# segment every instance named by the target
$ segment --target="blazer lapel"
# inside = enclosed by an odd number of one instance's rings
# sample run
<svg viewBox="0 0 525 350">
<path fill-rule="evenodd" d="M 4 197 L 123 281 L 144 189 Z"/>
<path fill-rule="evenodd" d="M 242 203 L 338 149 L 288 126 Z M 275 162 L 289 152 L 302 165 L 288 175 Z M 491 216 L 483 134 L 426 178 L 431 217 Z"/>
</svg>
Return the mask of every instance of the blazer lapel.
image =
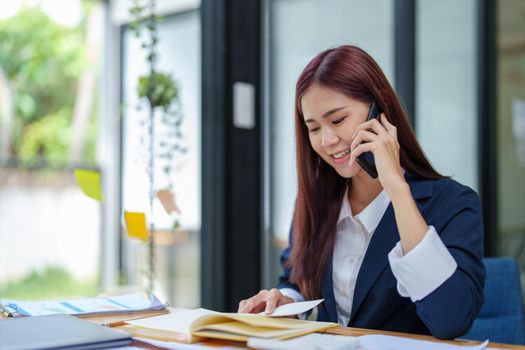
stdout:
<svg viewBox="0 0 525 350">
<path fill-rule="evenodd" d="M 400 239 L 397 229 L 392 205 L 390 204 L 374 233 L 370 242 L 364 258 L 356 281 L 350 322 L 352 322 L 355 315 L 360 306 L 373 284 L 384 269 L 388 263 L 388 254 L 390 251 Z"/>
<path fill-rule="evenodd" d="M 388 254 L 400 239 L 392 204 L 390 204 L 377 227 L 373 235 L 367 250 L 357 277 L 350 320 L 352 322 L 356 313 L 375 282 L 379 276 L 388 264 Z M 407 172 L 405 176 L 417 205 L 421 212 L 422 207 L 418 200 L 424 198 L 429 198 L 432 194 L 433 184 L 432 180 L 419 179 Z"/>
</svg>

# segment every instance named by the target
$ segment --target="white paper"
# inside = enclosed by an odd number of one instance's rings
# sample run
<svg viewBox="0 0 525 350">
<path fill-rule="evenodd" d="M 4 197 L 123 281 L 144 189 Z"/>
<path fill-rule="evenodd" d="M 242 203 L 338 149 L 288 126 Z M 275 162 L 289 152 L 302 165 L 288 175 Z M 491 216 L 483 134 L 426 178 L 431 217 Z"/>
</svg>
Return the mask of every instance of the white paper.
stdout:
<svg viewBox="0 0 525 350">
<path fill-rule="evenodd" d="M 241 346 L 238 347 L 233 345 L 228 345 L 217 347 L 219 346 L 206 345 L 206 342 L 203 342 L 190 344 L 171 342 L 155 340 L 143 338 L 133 338 L 136 340 L 153 345 L 157 347 L 165 349 L 182 350 L 208 350 L 212 349 L 229 350 L 234 350 L 245 349 L 245 347 Z"/>
<path fill-rule="evenodd" d="M 278 317 L 298 315 L 308 311 L 312 309 L 321 303 L 325 299 L 318 299 L 318 300 L 299 302 L 291 303 L 283 305 L 277 307 L 272 314 L 267 315 L 264 311 L 258 314 L 273 317 Z"/>
<path fill-rule="evenodd" d="M 254 338 L 249 338 L 247 345 L 251 348 L 262 350 L 332 350 L 343 350 L 358 349 L 359 341 L 357 337 L 339 335 L 316 333 L 285 340 Z"/>
<path fill-rule="evenodd" d="M 149 300 L 140 294 L 125 295 L 108 297 L 69 299 L 44 301 L 21 301 L 2 299 L 0 301 L 0 308 L 6 306 L 17 311 L 17 316 L 36 316 L 60 313 L 75 315 L 99 315 L 124 313 L 149 310 L 158 310 L 166 308 L 167 304 L 161 303 L 157 297 L 151 295 Z"/>
<path fill-rule="evenodd" d="M 471 346 L 447 344 L 445 343 L 419 340 L 396 336 L 376 335 L 367 335 L 365 336 L 358 337 L 360 344 L 360 349 L 365 350 L 403 350 L 407 349 L 414 350 L 457 350 L 461 349 L 472 350 L 481 350 L 487 348 L 488 340 L 478 345 Z"/>
</svg>

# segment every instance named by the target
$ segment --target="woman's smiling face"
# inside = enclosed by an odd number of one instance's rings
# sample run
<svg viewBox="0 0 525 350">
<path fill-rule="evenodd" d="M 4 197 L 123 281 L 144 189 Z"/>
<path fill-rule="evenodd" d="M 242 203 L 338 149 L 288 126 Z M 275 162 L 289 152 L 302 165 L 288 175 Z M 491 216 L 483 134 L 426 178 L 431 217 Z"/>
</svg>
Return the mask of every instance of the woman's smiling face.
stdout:
<svg viewBox="0 0 525 350">
<path fill-rule="evenodd" d="M 345 178 L 350 178 L 356 175 L 362 168 L 356 163 L 349 167 L 350 155 L 350 149 L 356 127 L 366 121 L 370 104 L 347 96 L 314 83 L 306 92 L 301 99 L 301 106 L 305 123 L 308 130 L 309 139 L 313 149 L 322 159 L 336 170 L 339 175 Z"/>
</svg>

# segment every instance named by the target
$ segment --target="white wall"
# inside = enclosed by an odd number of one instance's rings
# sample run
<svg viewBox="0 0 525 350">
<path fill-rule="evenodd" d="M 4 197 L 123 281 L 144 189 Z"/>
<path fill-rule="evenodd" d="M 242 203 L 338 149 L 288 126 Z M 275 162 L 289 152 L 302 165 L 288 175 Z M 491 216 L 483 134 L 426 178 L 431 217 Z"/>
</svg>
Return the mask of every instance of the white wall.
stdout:
<svg viewBox="0 0 525 350">
<path fill-rule="evenodd" d="M 100 232 L 100 203 L 85 196 L 75 184 L 54 186 L 36 185 L 19 186 L 11 185 L 0 188 L 0 246 L 2 250 L 0 254 L 0 284 L 20 279 L 32 271 L 41 271 L 51 265 L 60 267 L 70 272 L 75 279 L 80 280 L 95 278 L 98 274 L 99 262 Z"/>
</svg>

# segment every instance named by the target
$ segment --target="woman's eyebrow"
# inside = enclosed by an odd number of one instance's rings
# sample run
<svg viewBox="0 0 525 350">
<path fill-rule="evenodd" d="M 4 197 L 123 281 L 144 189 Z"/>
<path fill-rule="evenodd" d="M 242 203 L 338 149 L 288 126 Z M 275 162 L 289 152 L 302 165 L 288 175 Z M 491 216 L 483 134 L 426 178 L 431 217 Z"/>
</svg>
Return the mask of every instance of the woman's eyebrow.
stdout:
<svg viewBox="0 0 525 350">
<path fill-rule="evenodd" d="M 347 107 L 345 106 L 341 106 L 343 107 L 337 107 L 330 110 L 324 113 L 321 117 L 322 119 L 326 118 L 335 113 Z M 315 122 L 315 120 L 313 119 L 308 119 L 304 121 L 306 122 L 304 123 L 308 123 Z"/>
</svg>

